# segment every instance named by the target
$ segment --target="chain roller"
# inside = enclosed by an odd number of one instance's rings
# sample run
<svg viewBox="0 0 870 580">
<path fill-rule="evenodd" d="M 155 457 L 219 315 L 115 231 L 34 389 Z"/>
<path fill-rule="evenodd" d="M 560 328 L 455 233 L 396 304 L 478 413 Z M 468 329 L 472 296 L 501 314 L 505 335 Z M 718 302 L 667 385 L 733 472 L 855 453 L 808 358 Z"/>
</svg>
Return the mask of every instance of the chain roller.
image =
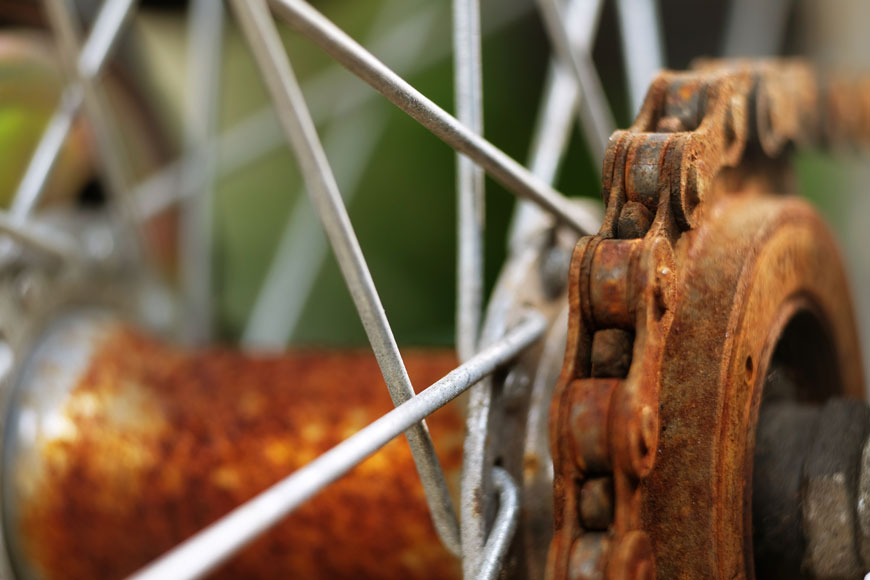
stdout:
<svg viewBox="0 0 870 580">
<path fill-rule="evenodd" d="M 654 579 L 655 565 L 651 540 L 643 528 L 641 505 L 643 481 L 655 465 L 660 427 L 659 408 L 660 371 L 664 342 L 672 323 L 677 261 L 681 238 L 690 234 L 712 199 L 726 189 L 718 185 L 732 175 L 763 179 L 785 179 L 781 161 L 792 146 L 823 146 L 865 140 L 870 133 L 870 82 L 822 78 L 801 61 L 700 61 L 691 72 L 662 72 L 653 83 L 634 125 L 611 136 L 604 163 L 602 193 L 607 209 L 599 234 L 581 239 L 574 250 L 570 273 L 570 314 L 567 350 L 562 373 L 552 401 L 550 431 L 554 466 L 555 532 L 548 559 L 548 579 Z"/>
</svg>

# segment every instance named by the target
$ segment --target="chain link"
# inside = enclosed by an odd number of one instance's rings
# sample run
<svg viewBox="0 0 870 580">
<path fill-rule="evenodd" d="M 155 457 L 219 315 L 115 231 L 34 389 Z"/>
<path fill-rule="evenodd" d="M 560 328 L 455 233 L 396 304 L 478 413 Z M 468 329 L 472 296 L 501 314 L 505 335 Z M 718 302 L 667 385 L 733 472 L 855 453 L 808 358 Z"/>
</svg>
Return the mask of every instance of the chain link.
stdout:
<svg viewBox="0 0 870 580">
<path fill-rule="evenodd" d="M 784 158 L 791 146 L 829 146 L 869 140 L 870 132 L 870 84 L 867 80 L 823 79 L 808 66 L 797 60 L 772 61 L 702 61 L 690 72 L 664 72 L 653 82 L 637 120 L 630 129 L 613 133 L 604 162 L 602 192 L 607 211 L 599 234 L 581 239 L 574 250 L 570 274 L 570 318 L 566 357 L 552 403 L 550 431 L 554 464 L 555 534 L 549 551 L 548 579 L 650 579 L 656 577 L 652 543 L 643 528 L 641 509 L 643 482 L 654 466 L 658 447 L 660 372 L 664 341 L 672 323 L 676 273 L 675 248 L 682 237 L 692 230 L 730 177 L 761 179 L 774 191 L 788 190 L 780 182 L 788 178 Z"/>
</svg>

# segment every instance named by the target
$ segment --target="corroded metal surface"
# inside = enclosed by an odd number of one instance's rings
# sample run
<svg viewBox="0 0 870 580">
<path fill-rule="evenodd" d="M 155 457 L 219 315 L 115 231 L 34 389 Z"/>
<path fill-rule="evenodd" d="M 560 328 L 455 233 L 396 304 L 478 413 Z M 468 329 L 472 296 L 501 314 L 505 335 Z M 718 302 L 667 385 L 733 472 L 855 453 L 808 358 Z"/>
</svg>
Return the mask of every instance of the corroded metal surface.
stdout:
<svg viewBox="0 0 870 580">
<path fill-rule="evenodd" d="M 37 463 L 15 471 L 18 508 L 12 532 L 18 534 L 21 553 L 44 578 L 122 578 L 393 408 L 375 361 L 369 353 L 309 351 L 256 359 L 224 348 L 186 354 L 118 326 L 102 331 L 92 357 L 52 423 L 61 428 L 45 431 L 39 441 Z M 216 573 L 215 578 L 458 578 L 459 562 L 443 549 L 435 534 L 406 441 L 397 439 L 311 501 Z M 454 485 L 458 479 L 464 422 L 454 405 L 432 415 L 430 426 L 446 471 Z M 456 365 L 452 353 L 408 352 L 405 362 L 416 384 L 431 384 Z"/>
<path fill-rule="evenodd" d="M 753 451 L 762 387 L 776 346 L 789 322 L 803 316 L 812 317 L 836 371 L 806 396 L 817 402 L 835 394 L 863 396 L 863 382 L 851 300 L 836 245 L 816 212 L 802 201 L 782 195 L 794 189 L 786 154 L 795 145 L 823 145 L 867 139 L 870 135 L 868 94 L 861 83 L 821 82 L 810 68 L 797 61 L 725 62 L 708 61 L 685 73 L 664 72 L 655 80 L 634 126 L 611 136 L 603 172 L 604 223 L 598 235 L 582 239 L 576 246 L 570 272 L 570 326 L 565 361 L 551 409 L 551 444 L 554 461 L 555 533 L 548 559 L 548 578 L 754 578 L 751 511 Z"/>
</svg>

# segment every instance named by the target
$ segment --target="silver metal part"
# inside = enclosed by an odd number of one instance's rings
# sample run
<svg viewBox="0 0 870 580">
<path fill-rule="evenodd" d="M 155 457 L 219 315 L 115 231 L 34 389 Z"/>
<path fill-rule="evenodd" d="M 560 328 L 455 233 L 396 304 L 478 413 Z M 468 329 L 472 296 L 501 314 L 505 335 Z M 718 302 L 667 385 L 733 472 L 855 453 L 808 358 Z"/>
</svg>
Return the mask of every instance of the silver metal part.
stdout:
<svg viewBox="0 0 870 580">
<path fill-rule="evenodd" d="M 39 476 L 39 455 L 28 451 L 28 445 L 33 445 L 34 438 L 62 432 L 68 426 L 55 403 L 65 387 L 71 387 L 82 359 L 106 324 L 123 319 L 157 331 L 165 331 L 166 326 L 156 327 L 147 306 L 159 300 L 159 291 L 148 284 L 130 258 L 133 249 L 127 232 L 118 224 L 95 212 L 68 213 L 43 211 L 37 223 L 32 216 L 22 230 L 25 235 L 45 235 L 46 239 L 62 240 L 63 260 L 35 260 L 24 251 L 6 254 L 0 263 L 0 388 L 0 445 L 4 463 L 0 468 L 0 527 L 7 531 L 14 518 L 18 491 L 26 488 L 27 479 Z M 16 538 L 3 532 L 0 536 L 0 578 L 14 578 L 7 556 L 17 558 Z M 76 240 L 73 255 L 67 255 L 66 246 L 73 244 Z M 31 464 L 9 467 L 22 462 Z"/>
<path fill-rule="evenodd" d="M 515 361 L 507 375 L 487 378 L 471 390 L 469 396 L 463 459 L 460 504 L 462 536 L 463 570 L 465 578 L 473 578 L 479 573 L 492 519 L 495 515 L 492 467 L 498 463 L 520 484 L 526 484 L 524 449 L 532 449 L 544 472 L 544 481 L 551 475 L 544 466 L 549 459 L 546 415 L 549 404 L 547 390 L 553 388 L 552 376 L 536 376 L 539 365 L 562 359 L 557 346 L 564 340 L 565 326 L 554 329 L 560 316 L 564 317 L 567 301 L 566 291 L 553 295 L 543 277 L 543 266 L 547 255 L 556 248 L 572 249 L 577 239 L 573 232 L 543 224 L 535 235 L 529 235 L 521 248 L 513 249 L 496 284 L 488 306 L 481 341 L 481 347 L 497 342 L 530 304 L 547 318 L 549 327 L 556 336 L 545 341 L 546 346 L 529 351 Z M 523 539 L 532 533 L 538 533 L 538 543 L 549 542 L 539 534 L 547 534 L 547 528 L 534 517 L 527 518 L 525 510 L 519 525 Z M 544 570 L 546 553 L 546 549 L 526 553 L 528 570 Z M 550 491 L 538 503 L 553 502 Z M 531 425 L 540 431 L 534 434 L 527 432 Z M 538 491 L 546 488 L 534 481 Z M 561 362 L 550 368 L 561 369 Z M 546 523 L 549 511 L 542 514 Z M 532 409 L 533 402 L 541 406 Z M 525 498 L 525 488 L 519 492 Z M 543 447 L 544 454 L 536 453 Z M 537 556 L 545 559 L 532 561 Z"/>
<path fill-rule="evenodd" d="M 49 19 L 55 29 L 61 55 L 65 58 L 69 73 L 87 82 L 99 75 L 117 41 L 121 31 L 131 15 L 136 0 L 108 0 L 100 10 L 91 31 L 79 54 L 77 27 L 69 16 L 69 7 L 61 4 L 64 0 L 52 0 L 47 2 Z M 23 219 L 36 207 L 62 148 L 68 136 L 77 113 L 85 99 L 82 87 L 72 85 L 66 90 L 56 111 L 43 133 L 14 198 L 12 214 L 14 220 Z"/>
<path fill-rule="evenodd" d="M 460 295 L 464 297 L 460 351 L 467 362 L 419 395 L 415 395 L 310 114 L 272 20 L 266 0 L 230 0 L 270 92 L 280 124 L 297 157 L 309 193 L 330 240 L 397 408 L 146 568 L 137 578 L 195 578 L 207 573 L 299 505 L 404 430 L 407 435 L 439 535 L 451 552 L 464 554 L 467 577 L 493 578 L 500 574 L 520 519 L 518 482 L 523 482 L 522 460 L 515 451 L 540 446 L 542 434 L 528 435 L 525 422 L 546 428 L 537 408 L 535 423 L 524 414 L 529 398 L 544 406 L 550 376 L 535 372 L 538 360 L 548 360 L 560 338 L 548 334 L 545 346 L 529 349 L 563 313 L 564 289 L 546 271 L 563 244 L 573 245 L 577 233 L 597 230 L 596 220 L 481 137 L 479 7 L 475 0 L 457 0 L 457 46 L 469 51 L 460 61 L 471 68 L 458 71 L 459 122 L 427 99 L 304 2 L 296 0 L 272 0 L 274 8 L 341 62 L 458 151 L 463 204 Z M 70 59 L 74 82 L 81 88 L 88 118 L 96 134 L 100 160 L 106 181 L 131 226 L 150 213 L 128 204 L 127 172 L 96 76 L 131 11 L 133 0 L 109 0 L 80 54 L 77 25 L 65 0 L 50 0 L 52 24 Z M 549 215 L 541 225 L 523 235 L 524 243 L 506 268 L 490 307 L 481 351 L 476 354 L 482 292 L 482 171 L 470 162 L 471 158 L 515 193 L 540 205 Z M 484 509 L 464 523 L 461 539 L 455 513 L 423 418 L 522 352 L 520 359 L 507 375 L 503 398 L 489 379 L 472 399 L 469 427 L 479 427 L 465 447 L 475 452 L 465 464 L 472 467 L 470 492 Z M 204 111 L 190 137 L 186 159 L 177 166 L 185 196 L 209 191 L 215 161 L 222 152 L 215 143 L 214 111 Z M 209 260 L 201 213 L 204 195 L 190 203 L 188 230 L 198 240 L 188 245 L 187 272 L 197 277 L 209 268 L 190 268 L 196 260 Z M 203 85 L 215 86 L 217 60 L 202 69 Z M 200 29 L 203 48 L 221 21 L 216 17 Z M 502 468 L 494 467 L 494 459 L 511 447 L 514 451 Z M 563 92 L 575 111 L 580 93 L 572 77 L 573 95 Z M 510 434 L 491 446 L 479 436 Z M 524 311 L 526 304 L 540 305 L 543 315 Z M 349 97 L 339 104 L 351 110 L 360 102 Z M 208 329 L 199 328 L 193 333 L 204 339 Z M 64 136 L 54 140 L 59 152 Z M 190 285 L 192 296 L 203 288 Z M 468 498 L 463 485 L 463 510 Z M 197 2 L 206 11 L 208 2 Z"/>
<path fill-rule="evenodd" d="M 79 74 L 86 79 L 95 78 L 99 74 L 118 41 L 120 34 L 125 28 L 131 19 L 138 0 L 105 0 L 92 26 L 87 40 L 79 52 L 72 53 L 78 56 L 77 63 Z"/>
<path fill-rule="evenodd" d="M 616 126 L 602 86 L 589 51 L 578 50 L 571 41 L 567 28 L 567 22 L 560 0 L 537 0 L 544 25 L 554 51 L 558 57 L 573 73 L 583 97 L 580 102 L 579 109 L 581 124 L 587 146 L 600 168 L 603 164 L 605 149 Z"/>
<path fill-rule="evenodd" d="M 276 351 L 284 348 L 299 320 L 328 250 L 327 244 L 304 190 L 298 193 L 271 265 L 253 308 L 241 340 L 242 348 L 254 351 Z M 332 165 L 337 182 L 342 184 L 341 194 L 346 205 L 352 201 L 359 182 L 386 126 L 386 112 L 371 106 L 352 118 L 338 118 L 324 133 L 323 146 L 328 158 L 334 160 Z"/>
<path fill-rule="evenodd" d="M 298 162 L 312 202 L 323 225 L 395 405 L 399 405 L 414 397 L 414 391 L 370 273 L 342 201 L 339 191 L 298 84 L 265 1 L 234 0 L 232 4 L 244 35 L 252 49 Z M 452 501 L 425 421 L 409 429 L 407 436 L 427 498 L 435 527 L 446 546 L 454 553 L 459 553 L 459 532 Z"/>
<path fill-rule="evenodd" d="M 492 474 L 493 485 L 498 494 L 499 508 L 485 547 L 480 570 L 477 576 L 477 580 L 496 580 L 503 567 L 503 563 L 517 527 L 519 512 L 519 495 L 517 486 L 510 474 L 500 467 L 494 467 Z"/>
<path fill-rule="evenodd" d="M 82 102 L 82 92 L 77 86 L 69 86 L 61 96 L 61 101 L 48 123 L 25 171 L 24 175 L 14 196 L 9 214 L 10 219 L 16 222 L 20 222 L 26 219 L 38 204 L 56 162 L 65 143 Z"/>
<path fill-rule="evenodd" d="M 511 468 L 521 485 L 521 496 L 541 511 L 524 510 L 524 514 L 537 514 L 520 522 L 528 572 L 535 575 L 544 568 L 552 525 L 552 474 L 548 440 L 549 394 L 555 384 L 554 370 L 560 369 L 566 328 L 566 298 L 549 293 L 542 270 L 547 253 L 563 244 L 569 250 L 575 239 L 563 232 L 561 242 L 549 248 L 545 240 L 553 219 L 522 199 L 512 222 L 509 240 L 509 257 L 489 304 L 481 344 L 496 340 L 505 330 L 504 324 L 521 308 L 530 303 L 555 317 L 537 368 L 533 363 L 516 368 L 511 373 L 514 383 L 525 382 L 511 398 L 518 395 L 521 402 L 497 400 L 491 378 L 472 389 L 470 395 L 460 508 L 461 514 L 465 577 L 474 577 L 481 563 L 474 555 L 481 553 L 488 534 L 487 511 L 478 506 L 488 504 L 491 487 L 489 470 L 499 450 L 494 449 L 503 432 L 508 434 L 501 448 L 523 449 L 523 454 L 510 453 L 522 463 Z M 537 176 L 547 182 L 553 180 L 570 135 L 571 119 L 582 96 L 573 73 L 562 64 L 552 65 L 532 148 L 530 165 Z M 591 48 L 601 3 L 577 0 L 570 3 L 568 9 L 572 47 Z M 574 200 L 576 214 L 588 231 L 596 231 L 602 217 L 600 204 L 588 200 Z M 513 416 L 528 413 L 512 433 L 494 421 L 502 409 L 499 405 L 511 407 Z M 539 467 L 532 473 L 522 467 L 526 460 Z"/>
<path fill-rule="evenodd" d="M 135 199 L 128 194 L 129 165 L 111 115 L 111 108 L 98 81 L 97 74 L 117 40 L 119 32 L 130 17 L 135 2 L 131 0 L 110 0 L 102 7 L 90 34 L 85 43 L 81 45 L 79 26 L 68 0 L 46 0 L 47 16 L 72 81 L 82 89 L 86 117 L 91 128 L 98 152 L 98 168 L 122 221 L 129 229 L 131 235 L 137 243 L 139 257 L 144 256 L 144 245 L 138 214 L 134 207 Z"/>
<path fill-rule="evenodd" d="M 567 199 L 493 145 L 475 133 L 424 96 L 307 3 L 300 0 L 272 0 L 276 12 L 340 63 L 380 92 L 394 104 L 457 151 L 470 157 L 503 186 L 517 195 L 534 201 L 560 221 L 579 232 L 585 231 L 570 210 Z"/>
<path fill-rule="evenodd" d="M 295 202 L 241 339 L 243 348 L 259 351 L 277 350 L 285 347 L 301 315 L 327 252 L 326 242 L 303 190 L 297 193 Z M 323 95 L 319 106 L 310 110 L 316 123 L 323 121 L 325 109 L 341 112 L 326 119 L 329 123 L 323 138 L 323 145 L 341 189 L 345 205 L 350 205 L 359 182 L 376 152 L 388 121 L 384 103 L 361 98 L 359 83 L 345 87 L 347 83 L 338 78 L 333 84 L 339 87 L 329 91 L 317 89 L 314 96 Z M 400 23 L 399 30 L 383 30 L 403 0 L 385 3 L 370 32 L 371 44 L 385 54 L 401 54 L 404 62 L 415 63 L 430 50 L 428 40 L 435 27 L 440 10 L 431 5 L 417 13 L 415 17 Z M 303 85 L 303 91 L 311 103 L 311 87 L 323 86 L 323 82 L 316 80 Z M 332 101 L 330 106 L 323 107 L 323 98 Z M 362 87 L 368 97 L 373 94 Z M 328 72 L 322 78 L 333 78 Z"/>
<path fill-rule="evenodd" d="M 130 580 L 190 580 L 202 577 L 279 521 L 302 503 L 397 436 L 458 396 L 474 384 L 501 367 L 539 339 L 548 324 L 543 317 L 530 313 L 499 342 L 485 349 L 416 396 L 405 402 L 266 491 L 244 504 L 131 577 Z"/>
<path fill-rule="evenodd" d="M 524 548 L 528 578 L 538 577 L 546 561 L 553 528 L 553 463 L 550 451 L 549 427 L 550 405 L 564 356 L 568 324 L 568 304 L 555 318 L 542 342 L 542 347 L 534 369 L 529 369 L 532 373 L 528 389 L 525 434 L 522 444 L 522 457 L 521 504 L 523 508 L 523 519 L 520 539 Z"/>
<path fill-rule="evenodd" d="M 71 392 L 87 369 L 94 352 L 117 325 L 116 319 L 101 311 L 81 310 L 55 318 L 30 351 L 14 378 L 14 386 L 4 408 L 8 410 L 3 419 L 6 427 L 2 443 L 3 461 L 1 474 L 3 505 L 3 529 L 18 529 L 18 507 L 31 500 L 51 468 L 50 462 L 41 450 L 49 443 L 72 439 L 77 436 L 75 424 L 69 418 L 65 405 Z M 7 551 L 17 572 L 27 578 L 37 577 L 29 566 L 26 551 L 19 543 L 18 534 L 6 534 L 5 538 L 8 547 Z M 121 424 L 136 421 L 136 414 L 128 411 L 137 407 L 128 400 L 119 400 L 113 408 L 116 412 L 115 418 Z"/>
<path fill-rule="evenodd" d="M 563 157 L 571 136 L 573 119 L 582 96 L 572 72 L 555 60 L 549 66 L 544 88 L 543 105 L 539 110 L 533 134 L 528 166 L 532 172 L 547 183 L 555 183 Z M 598 25 L 603 0 L 570 0 L 566 7 L 567 30 L 574 49 L 590 52 Z M 536 232 L 544 222 L 553 219 L 528 200 L 519 200 L 513 216 L 508 237 L 510 249 L 525 242 L 526 235 Z M 597 223 L 593 217 L 585 225 L 587 231 L 594 231 Z M 601 212 L 597 209 L 591 216 Z"/>
<path fill-rule="evenodd" d="M 11 239 L 23 245 L 37 250 L 54 258 L 62 261 L 66 260 L 75 261 L 79 260 L 82 256 L 80 249 L 75 240 L 69 237 L 62 232 L 52 229 L 41 227 L 32 221 L 15 220 L 10 216 L 0 211 L 0 231 Z"/>
<path fill-rule="evenodd" d="M 722 56 L 729 57 L 770 56 L 778 54 L 782 48 L 788 22 L 789 13 L 795 3 L 794 0 L 767 0 L 763 2 L 757 2 L 753 0 L 732 0 L 725 27 Z"/>
<path fill-rule="evenodd" d="M 456 158 L 457 168 L 457 288 L 456 343 L 460 360 L 468 360 L 476 351 L 483 301 L 483 261 L 484 257 L 483 236 L 485 217 L 484 171 L 465 155 L 458 153 Z M 483 91 L 480 16 L 479 0 L 453 0 L 454 68 L 454 86 L 457 120 L 479 135 L 483 134 Z"/>
<path fill-rule="evenodd" d="M 384 33 L 371 46 L 371 53 L 392 56 L 390 61 L 394 71 L 407 75 L 427 69 L 447 56 L 450 46 L 441 36 L 431 38 L 429 32 L 441 16 L 438 6 L 430 5 Z M 217 176 L 223 177 L 241 169 L 268 153 L 285 144 L 286 140 L 271 105 L 253 113 L 224 132 L 210 145 L 218 159 Z M 346 115 L 371 102 L 376 95 L 357 82 L 347 82 L 342 67 L 336 66 L 328 69 L 306 82 L 302 89 L 310 105 L 312 117 L 317 125 L 334 117 Z M 157 171 L 134 189 L 143 222 L 194 193 L 201 184 L 185 184 L 183 177 L 187 172 L 186 167 L 196 160 L 185 157 Z M 514 22 L 529 9 L 529 4 L 523 0 L 504 0 L 498 3 L 497 9 L 488 12 L 482 23 L 484 33 L 494 32 Z M 421 42 L 425 48 L 415 60 L 415 51 L 407 48 Z"/>
<path fill-rule="evenodd" d="M 188 52 L 189 70 L 187 90 L 188 98 L 186 136 L 186 154 L 196 162 L 186 165 L 187 173 L 185 180 L 196 185 L 188 186 L 198 192 L 194 195 L 183 203 L 180 254 L 185 320 L 183 332 L 186 341 L 193 344 L 203 344 L 212 337 L 213 233 L 215 168 L 218 160 L 210 145 L 219 130 L 219 101 L 223 47 L 224 5 L 222 1 L 206 0 L 195 0 L 190 3 L 188 29 Z"/>
<path fill-rule="evenodd" d="M 617 0 L 616 5 L 620 28 L 623 51 L 623 60 L 627 76 L 632 118 L 639 112 L 649 86 L 655 75 L 664 65 L 664 59 L 657 0 Z"/>
</svg>

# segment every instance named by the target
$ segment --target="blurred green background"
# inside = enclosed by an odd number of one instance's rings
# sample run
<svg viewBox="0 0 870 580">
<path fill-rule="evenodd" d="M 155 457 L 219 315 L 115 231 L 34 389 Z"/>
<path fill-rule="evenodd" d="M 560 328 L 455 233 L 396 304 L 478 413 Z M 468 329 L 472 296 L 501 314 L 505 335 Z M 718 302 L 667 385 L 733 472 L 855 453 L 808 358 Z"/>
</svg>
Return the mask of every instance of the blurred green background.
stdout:
<svg viewBox="0 0 870 580">
<path fill-rule="evenodd" d="M 453 344 L 455 297 L 455 158 L 451 149 L 377 95 L 367 105 L 335 122 L 359 123 L 368 119 L 383 119 L 384 129 L 348 209 L 397 338 L 401 344 Z M 294 159 L 283 146 L 246 168 L 220 181 L 216 189 L 215 264 L 216 317 L 221 341 L 234 341 L 244 328 L 290 212 L 301 190 Z M 517 160 L 526 160 L 549 55 L 548 44 L 530 0 L 484 1 L 483 21 L 508 20 L 484 35 L 485 136 Z M 186 69 L 186 26 L 183 2 L 152 2 L 142 8 L 120 54 L 125 66 L 145 93 L 175 154 L 182 149 Z M 7 57 L 0 72 L 0 149 L 16 154 L 0 156 L 1 191 L 12 194 L 23 164 L 53 106 L 51 82 L 39 84 L 43 93 L 21 91 L 34 71 Z M 321 268 L 291 342 L 299 344 L 362 344 L 366 339 L 334 260 L 329 256 Z M 693 57 L 716 54 L 721 43 L 727 1 L 700 3 L 681 0 L 661 2 L 666 62 L 673 68 L 685 68 Z M 394 1 L 386 25 L 399 23 L 426 9 L 438 13 L 424 41 L 423 60 L 430 62 L 407 76 L 410 83 L 450 112 L 453 108 L 452 62 L 450 55 L 450 2 Z M 247 49 L 232 23 L 226 26 L 220 107 L 221 127 L 226 130 L 267 104 L 266 93 Z M 619 127 L 631 121 L 614 5 L 605 1 L 593 55 Z M 828 193 L 842 187 L 840 166 L 831 157 L 801 153 L 797 162 L 801 188 L 838 223 L 849 208 L 846 199 Z M 505 257 L 505 234 L 515 200 L 499 186 L 487 180 L 486 281 L 490 289 Z M 599 177 L 575 129 L 557 187 L 568 195 L 599 197 Z M 384 1 L 328 0 L 314 4 L 357 39 L 366 38 L 382 14 Z M 284 42 L 303 85 L 330 67 L 339 70 L 321 51 L 297 35 L 283 29 Z M 804 49 L 798 10 L 789 21 L 784 50 L 798 53 Z M 361 82 L 345 71 L 335 73 L 337 91 L 359 88 Z M 39 26 L 38 17 L 15 17 L 29 27 Z M 379 54 L 388 66 L 402 54 Z M 347 155 L 363 154 L 350 147 Z M 15 18 L 3 24 L 11 30 Z"/>
</svg>

